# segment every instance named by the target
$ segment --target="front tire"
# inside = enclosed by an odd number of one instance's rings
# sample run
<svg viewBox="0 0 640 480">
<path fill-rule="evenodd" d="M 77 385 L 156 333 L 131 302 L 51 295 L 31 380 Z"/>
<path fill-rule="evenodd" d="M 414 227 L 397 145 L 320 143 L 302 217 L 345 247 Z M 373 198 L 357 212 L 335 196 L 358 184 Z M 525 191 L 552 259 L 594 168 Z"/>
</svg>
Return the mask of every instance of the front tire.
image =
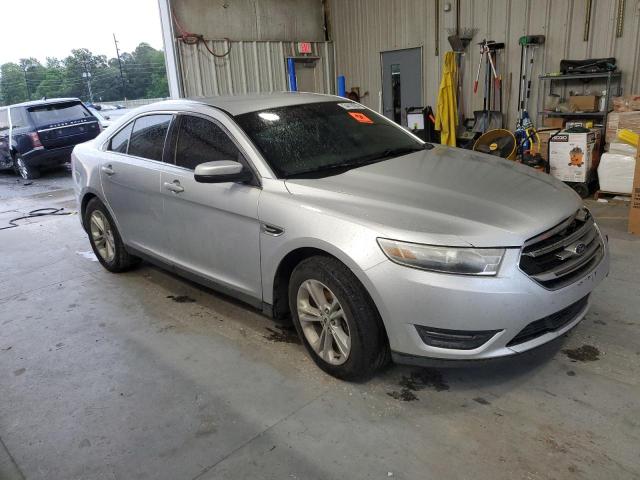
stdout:
<svg viewBox="0 0 640 480">
<path fill-rule="evenodd" d="M 295 268 L 291 276 L 289 286 L 289 303 L 295 327 L 305 347 L 316 364 L 323 370 L 331 375 L 344 380 L 363 380 L 369 378 L 388 361 L 389 356 L 387 340 L 379 315 L 371 299 L 362 285 L 351 271 L 343 264 L 334 258 L 322 256 L 315 256 L 304 260 Z"/>
<path fill-rule="evenodd" d="M 33 166 L 28 165 L 20 155 L 16 155 L 14 158 L 14 170 L 19 176 L 25 180 L 30 180 L 35 179 L 40 177 L 40 172 L 38 168 Z"/>
<path fill-rule="evenodd" d="M 108 211 L 101 201 L 97 198 L 93 198 L 89 202 L 86 208 L 84 216 L 84 224 L 87 229 L 91 245 L 95 255 L 103 266 L 111 272 L 116 273 L 122 272 L 130 269 L 139 263 L 139 259 L 127 252 L 120 235 Z"/>
</svg>

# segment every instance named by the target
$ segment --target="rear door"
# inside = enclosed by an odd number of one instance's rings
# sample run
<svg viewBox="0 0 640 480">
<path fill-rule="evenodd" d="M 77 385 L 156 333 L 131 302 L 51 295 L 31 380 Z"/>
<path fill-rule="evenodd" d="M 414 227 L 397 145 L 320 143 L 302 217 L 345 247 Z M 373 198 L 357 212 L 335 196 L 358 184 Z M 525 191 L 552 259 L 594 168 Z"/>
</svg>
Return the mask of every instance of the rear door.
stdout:
<svg viewBox="0 0 640 480">
<path fill-rule="evenodd" d="M 45 148 L 50 149 L 69 147 L 95 138 L 100 132 L 99 122 L 80 101 L 67 101 L 69 102 L 50 103 L 26 108 L 28 114 L 38 133 L 41 143 Z"/>
<path fill-rule="evenodd" d="M 118 131 L 110 140 L 101 165 L 101 180 L 105 197 L 116 218 L 117 225 L 125 243 L 150 255 L 164 256 L 164 245 L 163 208 L 160 187 L 160 179 L 165 141 L 173 115 L 168 113 L 146 115 L 137 118 Z"/>
<path fill-rule="evenodd" d="M 262 299 L 259 244 L 260 224 L 257 214 L 258 200 L 261 191 L 259 187 L 243 183 L 199 183 L 194 180 L 194 169 L 199 164 L 211 161 L 224 160 L 238 161 L 248 167 L 245 157 L 227 129 L 222 124 L 223 119 L 193 114 L 181 114 L 170 150 L 173 154 L 174 162 L 166 162 L 161 180 L 164 203 L 164 225 L 167 236 L 169 254 L 172 261 L 183 269 L 207 278 L 222 286 L 256 299 Z"/>
</svg>

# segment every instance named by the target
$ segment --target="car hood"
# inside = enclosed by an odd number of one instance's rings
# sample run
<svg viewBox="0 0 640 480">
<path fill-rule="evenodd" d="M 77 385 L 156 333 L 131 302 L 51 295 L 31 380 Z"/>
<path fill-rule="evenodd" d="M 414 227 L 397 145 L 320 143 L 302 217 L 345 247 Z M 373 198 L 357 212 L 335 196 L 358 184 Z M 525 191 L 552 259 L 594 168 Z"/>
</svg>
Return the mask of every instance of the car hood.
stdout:
<svg viewBox="0 0 640 480">
<path fill-rule="evenodd" d="M 376 230 L 378 235 L 407 241 L 456 246 L 521 246 L 524 241 L 559 223 L 580 208 L 582 201 L 571 188 L 550 176 L 518 163 L 466 150 L 439 146 L 431 150 L 422 151 L 354 169 L 338 175 L 317 179 L 286 179 L 286 188 L 303 204 L 332 216 L 346 217 Z"/>
</svg>

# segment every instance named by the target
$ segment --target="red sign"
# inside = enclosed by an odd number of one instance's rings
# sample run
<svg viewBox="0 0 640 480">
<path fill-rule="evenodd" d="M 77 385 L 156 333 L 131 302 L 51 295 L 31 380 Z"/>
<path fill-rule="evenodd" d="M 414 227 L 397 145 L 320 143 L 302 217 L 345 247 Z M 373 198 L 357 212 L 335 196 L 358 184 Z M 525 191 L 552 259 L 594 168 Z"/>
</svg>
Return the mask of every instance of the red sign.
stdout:
<svg viewBox="0 0 640 480">
<path fill-rule="evenodd" d="M 312 46 L 311 42 L 298 42 L 297 47 L 298 45 L 298 52 L 301 54 L 311 54 L 312 52 Z"/>
<path fill-rule="evenodd" d="M 375 123 L 369 118 L 369 117 L 362 113 L 358 112 L 348 112 L 349 115 L 353 118 L 360 123 L 371 124 Z"/>
</svg>

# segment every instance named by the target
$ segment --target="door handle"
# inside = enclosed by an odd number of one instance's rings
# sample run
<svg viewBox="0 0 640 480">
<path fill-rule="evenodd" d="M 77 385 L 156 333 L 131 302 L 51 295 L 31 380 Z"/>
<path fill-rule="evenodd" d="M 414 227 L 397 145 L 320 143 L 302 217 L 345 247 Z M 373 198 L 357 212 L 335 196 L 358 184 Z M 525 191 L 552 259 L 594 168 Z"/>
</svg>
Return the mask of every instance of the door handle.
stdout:
<svg viewBox="0 0 640 480">
<path fill-rule="evenodd" d="M 101 171 L 107 175 L 110 176 L 115 174 L 115 172 L 112 167 L 112 165 L 101 166 Z"/>
<path fill-rule="evenodd" d="M 174 180 L 173 182 L 164 182 L 163 185 L 166 189 L 174 193 L 179 193 L 184 191 L 184 189 L 180 184 L 178 180 Z"/>
</svg>

